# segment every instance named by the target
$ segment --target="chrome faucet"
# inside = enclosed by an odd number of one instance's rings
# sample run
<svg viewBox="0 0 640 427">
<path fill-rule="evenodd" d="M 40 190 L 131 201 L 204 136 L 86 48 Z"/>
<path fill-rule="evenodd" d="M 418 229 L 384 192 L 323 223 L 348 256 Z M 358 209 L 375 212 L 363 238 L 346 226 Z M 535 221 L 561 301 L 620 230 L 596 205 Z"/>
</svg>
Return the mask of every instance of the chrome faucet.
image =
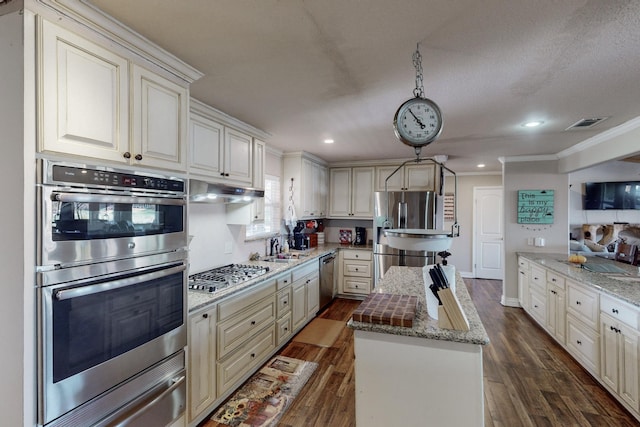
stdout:
<svg viewBox="0 0 640 427">
<path fill-rule="evenodd" d="M 272 256 L 277 255 L 277 254 L 279 251 L 279 241 L 277 237 L 273 237 L 270 241 L 270 256 Z"/>
</svg>

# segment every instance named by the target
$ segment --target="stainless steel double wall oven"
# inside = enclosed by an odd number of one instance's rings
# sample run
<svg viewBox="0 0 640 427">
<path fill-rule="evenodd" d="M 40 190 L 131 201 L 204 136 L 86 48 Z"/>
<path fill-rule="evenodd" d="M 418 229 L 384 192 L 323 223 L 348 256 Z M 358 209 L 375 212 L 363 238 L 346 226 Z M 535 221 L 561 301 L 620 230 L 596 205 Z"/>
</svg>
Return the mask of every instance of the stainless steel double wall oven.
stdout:
<svg viewBox="0 0 640 427">
<path fill-rule="evenodd" d="M 38 418 L 39 424 L 49 426 L 76 425 L 167 425 L 182 414 L 186 405 L 185 359 L 187 306 L 186 297 L 187 267 L 186 195 L 185 180 L 152 174 L 39 159 L 38 170 L 37 276 L 38 326 Z"/>
</svg>

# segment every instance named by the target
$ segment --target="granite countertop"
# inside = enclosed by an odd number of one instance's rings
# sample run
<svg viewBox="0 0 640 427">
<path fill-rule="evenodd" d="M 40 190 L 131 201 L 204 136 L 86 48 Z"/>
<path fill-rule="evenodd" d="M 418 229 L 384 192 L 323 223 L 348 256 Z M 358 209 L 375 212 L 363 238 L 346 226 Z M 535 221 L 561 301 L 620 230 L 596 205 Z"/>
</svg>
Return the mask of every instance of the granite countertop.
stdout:
<svg viewBox="0 0 640 427">
<path fill-rule="evenodd" d="M 624 270 L 624 273 L 609 273 L 591 272 L 578 264 L 568 263 L 568 254 L 552 253 L 540 253 L 518 252 L 517 255 L 521 256 L 554 272 L 591 287 L 598 291 L 611 295 L 640 308 L 640 280 L 639 267 L 624 263 L 599 257 L 589 257 L 585 265 L 594 265 Z"/>
<path fill-rule="evenodd" d="M 322 256 L 334 252 L 339 249 L 351 249 L 372 250 L 371 245 L 367 246 L 361 246 L 343 245 L 335 243 L 327 243 L 305 251 L 290 251 L 296 255 L 300 255 L 299 258 L 293 258 L 286 262 L 250 261 L 248 260 L 241 263 L 248 265 L 258 265 L 268 267 L 269 271 L 265 274 L 248 281 L 237 284 L 216 292 L 212 293 L 188 290 L 188 310 L 190 313 L 206 307 L 225 298 L 238 293 L 271 278 L 310 261 L 316 261 Z"/>
<path fill-rule="evenodd" d="M 422 267 L 405 267 L 391 266 L 373 292 L 403 295 L 414 295 L 418 297 L 418 306 L 412 328 L 359 322 L 349 320 L 347 325 L 354 330 L 366 331 L 420 338 L 449 341 L 472 344 L 485 345 L 489 343 L 489 338 L 486 332 L 461 276 L 456 271 L 456 296 L 469 322 L 470 330 L 466 331 L 443 329 L 438 326 L 438 321 L 428 316 L 426 306 L 425 285 L 424 287 Z"/>
</svg>

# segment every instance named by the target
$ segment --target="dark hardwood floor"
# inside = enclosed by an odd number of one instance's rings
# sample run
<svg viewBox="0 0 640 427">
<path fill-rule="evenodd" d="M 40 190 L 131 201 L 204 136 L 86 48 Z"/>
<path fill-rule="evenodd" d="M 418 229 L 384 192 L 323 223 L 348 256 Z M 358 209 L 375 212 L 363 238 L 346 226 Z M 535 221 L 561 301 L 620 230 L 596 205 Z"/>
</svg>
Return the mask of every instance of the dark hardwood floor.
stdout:
<svg viewBox="0 0 640 427">
<path fill-rule="evenodd" d="M 640 424 L 552 339 L 526 315 L 522 309 L 505 307 L 499 303 L 502 290 L 502 281 L 475 279 L 464 279 L 490 338 L 491 343 L 483 348 L 485 411 L 485 427 L 549 426 L 636 426 Z M 280 421 L 279 427 L 355 427 L 355 391 L 353 337 L 352 331 L 346 327 L 331 349 L 290 341 L 279 353 L 287 356 L 317 362 L 320 366 Z M 319 316 L 330 319 L 347 321 L 360 301 L 337 299 Z M 223 425 L 207 420 L 201 427 L 223 427 Z"/>
</svg>

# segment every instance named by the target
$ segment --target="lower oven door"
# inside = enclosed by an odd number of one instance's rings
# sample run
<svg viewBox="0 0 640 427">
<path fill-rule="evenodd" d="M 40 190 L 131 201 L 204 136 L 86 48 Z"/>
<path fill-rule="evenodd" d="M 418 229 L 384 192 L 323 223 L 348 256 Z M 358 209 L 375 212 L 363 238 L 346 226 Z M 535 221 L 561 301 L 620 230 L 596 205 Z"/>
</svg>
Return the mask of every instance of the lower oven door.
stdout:
<svg viewBox="0 0 640 427">
<path fill-rule="evenodd" d="M 124 382 L 186 347 L 186 264 L 181 262 L 152 266 L 122 275 L 98 280 L 87 279 L 39 288 L 40 364 L 39 422 L 46 424 L 86 402 Z"/>
</svg>

